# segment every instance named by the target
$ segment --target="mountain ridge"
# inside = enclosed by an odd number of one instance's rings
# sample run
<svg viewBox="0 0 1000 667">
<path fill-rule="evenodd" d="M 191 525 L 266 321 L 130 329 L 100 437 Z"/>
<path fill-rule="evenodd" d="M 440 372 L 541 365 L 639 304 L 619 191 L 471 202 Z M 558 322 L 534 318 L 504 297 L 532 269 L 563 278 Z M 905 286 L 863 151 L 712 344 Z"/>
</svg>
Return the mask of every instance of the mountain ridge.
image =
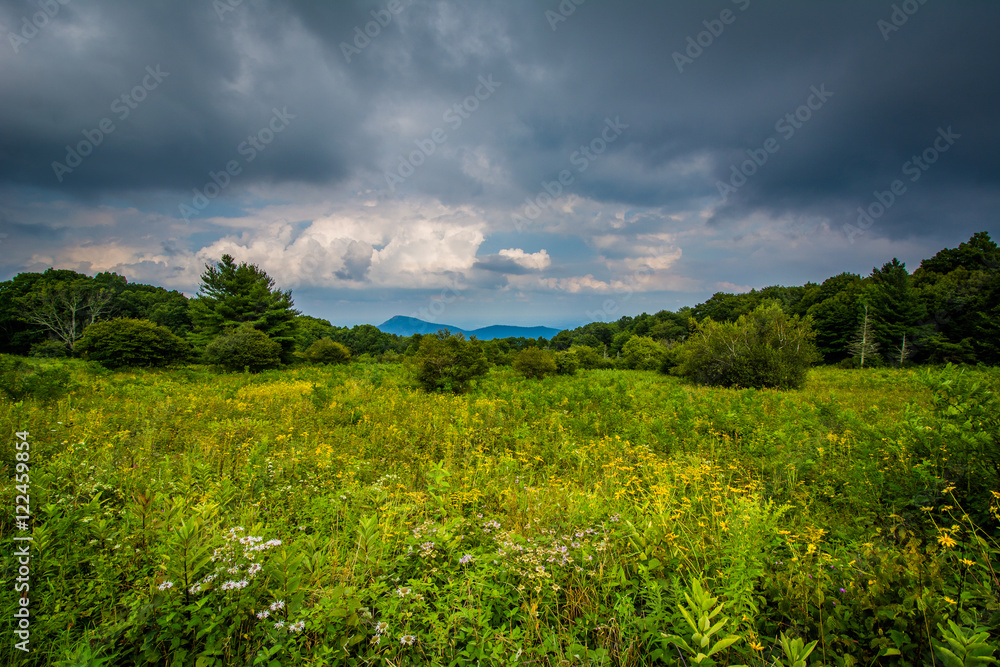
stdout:
<svg viewBox="0 0 1000 667">
<path fill-rule="evenodd" d="M 556 328 L 540 326 L 527 327 L 512 325 L 493 325 L 472 329 L 467 329 L 445 324 L 432 323 L 416 318 L 405 316 L 394 316 L 376 327 L 382 332 L 405 336 L 410 336 L 418 333 L 423 334 L 435 333 L 445 328 L 453 333 L 461 333 L 467 337 L 475 336 L 478 340 L 489 340 L 510 337 L 540 338 L 550 339 L 562 330 Z"/>
</svg>

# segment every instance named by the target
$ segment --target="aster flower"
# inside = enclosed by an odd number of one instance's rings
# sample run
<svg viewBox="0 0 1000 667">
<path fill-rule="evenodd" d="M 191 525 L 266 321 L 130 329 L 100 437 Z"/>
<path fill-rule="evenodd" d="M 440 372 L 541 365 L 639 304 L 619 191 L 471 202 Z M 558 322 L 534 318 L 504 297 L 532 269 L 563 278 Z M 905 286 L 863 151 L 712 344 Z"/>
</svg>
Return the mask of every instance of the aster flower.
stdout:
<svg viewBox="0 0 1000 667">
<path fill-rule="evenodd" d="M 158 587 L 160 591 L 164 591 L 169 589 L 173 587 L 174 586 L 173 582 L 167 581 L 163 581 Z"/>
</svg>

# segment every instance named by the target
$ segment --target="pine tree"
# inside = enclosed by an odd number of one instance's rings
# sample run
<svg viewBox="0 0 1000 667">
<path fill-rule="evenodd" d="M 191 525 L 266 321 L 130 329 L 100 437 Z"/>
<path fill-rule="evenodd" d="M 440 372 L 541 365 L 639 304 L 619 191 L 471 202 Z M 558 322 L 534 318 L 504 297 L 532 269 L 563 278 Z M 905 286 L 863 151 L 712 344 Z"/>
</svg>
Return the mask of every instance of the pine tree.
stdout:
<svg viewBox="0 0 1000 667">
<path fill-rule="evenodd" d="M 905 334 L 912 344 L 917 332 L 917 325 L 926 315 L 926 309 L 912 283 L 912 277 L 906 269 L 905 264 L 894 258 L 891 262 L 885 263 L 881 269 L 873 269 L 867 289 L 867 295 L 873 311 L 873 334 L 875 342 L 884 350 L 893 350 L 895 345 Z"/>
<path fill-rule="evenodd" d="M 217 265 L 208 264 L 201 278 L 202 284 L 197 298 L 191 302 L 191 314 L 198 342 L 205 343 L 223 333 L 232 331 L 242 324 L 247 323 L 279 343 L 282 349 L 282 361 L 289 362 L 295 343 L 295 317 L 300 313 L 294 309 L 290 291 L 275 290 L 275 281 L 257 266 L 244 262 L 237 265 L 233 257 L 226 253 Z"/>
</svg>

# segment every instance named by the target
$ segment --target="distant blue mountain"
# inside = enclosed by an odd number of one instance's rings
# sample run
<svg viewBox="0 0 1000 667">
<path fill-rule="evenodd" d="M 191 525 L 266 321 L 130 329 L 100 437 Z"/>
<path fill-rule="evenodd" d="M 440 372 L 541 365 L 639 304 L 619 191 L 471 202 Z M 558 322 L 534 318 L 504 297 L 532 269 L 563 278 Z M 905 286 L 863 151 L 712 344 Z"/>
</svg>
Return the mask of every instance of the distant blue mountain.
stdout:
<svg viewBox="0 0 1000 667">
<path fill-rule="evenodd" d="M 496 325 L 470 330 L 444 324 L 431 323 L 417 318 L 402 316 L 396 316 L 377 326 L 380 331 L 407 337 L 418 333 L 423 334 L 434 333 L 445 328 L 454 333 L 462 333 L 467 337 L 475 336 L 478 340 L 488 340 L 511 337 L 542 338 L 549 339 L 559 333 L 560 329 L 540 326 L 530 327 L 503 325 Z"/>
</svg>

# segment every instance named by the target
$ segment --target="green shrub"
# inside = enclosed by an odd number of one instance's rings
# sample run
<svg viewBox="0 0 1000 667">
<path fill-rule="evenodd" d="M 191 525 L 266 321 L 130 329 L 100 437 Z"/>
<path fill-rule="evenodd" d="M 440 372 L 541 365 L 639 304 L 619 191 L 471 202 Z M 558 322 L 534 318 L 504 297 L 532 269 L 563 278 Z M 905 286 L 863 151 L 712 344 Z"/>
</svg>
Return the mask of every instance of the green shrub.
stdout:
<svg viewBox="0 0 1000 667">
<path fill-rule="evenodd" d="M 342 364 L 350 361 L 351 355 L 349 349 L 341 343 L 333 341 L 330 338 L 324 337 L 313 342 L 306 350 L 304 354 L 305 358 L 310 362 L 314 364 Z"/>
<path fill-rule="evenodd" d="M 614 359 L 609 359 L 604 357 L 603 351 L 590 346 L 580 345 L 575 345 L 569 350 L 577 357 L 580 367 L 588 370 L 602 368 L 610 368 L 614 363 Z"/>
<path fill-rule="evenodd" d="M 62 342 L 54 340 L 46 340 L 31 346 L 30 355 L 37 358 L 64 358 L 68 356 L 68 351 L 66 345 Z"/>
<path fill-rule="evenodd" d="M 473 380 L 485 374 L 489 368 L 479 342 L 466 340 L 462 334 L 450 335 L 446 332 L 439 332 L 433 335 L 424 335 L 413 361 L 416 367 L 416 379 L 420 386 L 427 391 L 448 391 L 459 393 L 468 390 Z"/>
<path fill-rule="evenodd" d="M 205 361 L 229 371 L 237 371 L 248 369 L 254 372 L 280 366 L 281 345 L 250 325 L 244 325 L 229 333 L 218 336 L 207 345 L 204 354 Z"/>
<path fill-rule="evenodd" d="M 666 348 L 662 345 L 649 337 L 634 336 L 623 347 L 621 353 L 621 363 L 624 368 L 635 370 L 656 370 L 662 367 L 666 354 Z"/>
<path fill-rule="evenodd" d="M 47 368 L 38 367 L 14 356 L 0 355 L 0 392 L 13 401 L 21 401 L 32 397 L 46 403 L 56 401 L 77 387 L 66 368 L 59 366 Z"/>
<path fill-rule="evenodd" d="M 561 375 L 572 375 L 576 373 L 579 368 L 580 364 L 577 354 L 573 351 L 563 351 L 555 353 L 555 360 L 557 368 L 557 373 Z"/>
<path fill-rule="evenodd" d="M 788 316 L 776 303 L 765 303 L 733 322 L 716 322 L 710 318 L 694 324 L 695 332 L 675 351 L 677 364 L 671 371 L 696 383 L 727 387 L 799 389 L 804 383 L 809 366 L 820 358 L 813 342 L 815 337 L 810 321 Z"/>
<path fill-rule="evenodd" d="M 95 323 L 86 328 L 76 346 L 76 350 L 86 359 L 98 362 L 108 368 L 137 367 L 160 367 L 186 360 L 191 355 L 191 347 L 187 342 L 175 335 L 167 328 L 143 319 L 120 318 Z"/>
<path fill-rule="evenodd" d="M 534 347 L 529 347 L 516 354 L 512 362 L 513 369 L 528 379 L 538 379 L 557 373 L 558 369 L 555 355 L 549 351 Z"/>
</svg>

